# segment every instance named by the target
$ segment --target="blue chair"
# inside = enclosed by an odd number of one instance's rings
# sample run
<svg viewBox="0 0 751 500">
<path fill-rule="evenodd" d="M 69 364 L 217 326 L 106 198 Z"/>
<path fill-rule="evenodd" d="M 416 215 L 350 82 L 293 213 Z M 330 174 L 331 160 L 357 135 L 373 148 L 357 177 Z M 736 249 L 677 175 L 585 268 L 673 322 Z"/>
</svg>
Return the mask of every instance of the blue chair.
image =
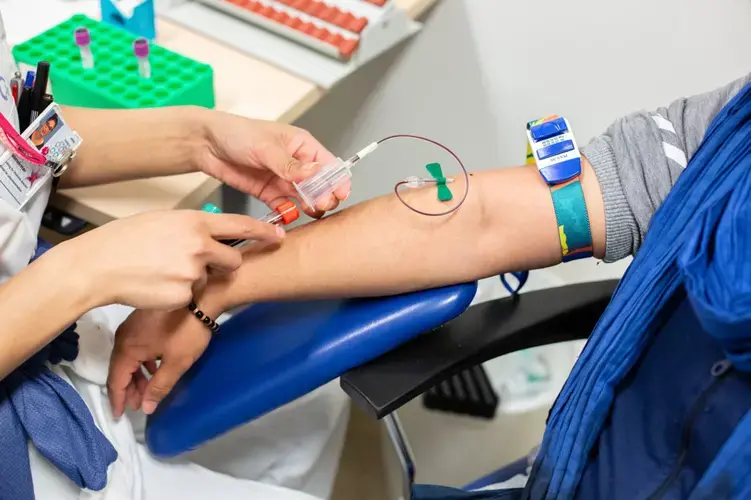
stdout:
<svg viewBox="0 0 751 500">
<path fill-rule="evenodd" d="M 505 354 L 540 345 L 587 338 L 610 299 L 617 281 L 601 281 L 531 292 L 468 307 L 476 293 L 476 282 L 384 298 L 259 304 L 248 308 L 228 321 L 198 362 L 189 370 L 147 423 L 146 442 L 153 455 L 164 458 L 174 457 L 265 414 L 339 377 L 342 388 L 358 405 L 375 418 L 384 420 L 401 462 L 404 474 L 404 499 L 419 498 L 427 491 L 413 485 L 415 467 L 410 449 L 396 413 L 401 406 L 460 371 Z M 517 462 L 466 487 L 474 490 L 500 481 L 517 473 L 524 462 Z"/>
</svg>

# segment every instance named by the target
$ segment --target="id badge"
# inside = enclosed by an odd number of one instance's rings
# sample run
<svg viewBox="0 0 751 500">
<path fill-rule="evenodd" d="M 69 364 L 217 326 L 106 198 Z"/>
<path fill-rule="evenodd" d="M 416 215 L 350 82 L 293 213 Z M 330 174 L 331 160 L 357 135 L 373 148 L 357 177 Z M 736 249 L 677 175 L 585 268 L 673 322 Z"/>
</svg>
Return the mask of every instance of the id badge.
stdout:
<svg viewBox="0 0 751 500">
<path fill-rule="evenodd" d="M 19 210 L 25 206 L 45 183 L 50 181 L 54 171 L 58 171 L 62 163 L 70 159 L 82 142 L 81 137 L 67 125 L 57 104 L 51 104 L 20 136 L 23 144 L 15 140 L 12 132 L 3 127 L 4 136 L 2 141 L 6 147 L 6 151 L 0 155 L 0 197 Z"/>
</svg>

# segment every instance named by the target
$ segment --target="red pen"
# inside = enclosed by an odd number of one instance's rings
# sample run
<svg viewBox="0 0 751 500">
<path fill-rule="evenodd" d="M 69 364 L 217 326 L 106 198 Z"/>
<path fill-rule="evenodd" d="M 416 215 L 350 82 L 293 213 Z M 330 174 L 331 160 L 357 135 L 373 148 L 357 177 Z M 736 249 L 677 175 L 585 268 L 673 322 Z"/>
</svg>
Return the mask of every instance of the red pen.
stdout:
<svg viewBox="0 0 751 500">
<path fill-rule="evenodd" d="M 23 81 L 22 76 L 20 72 L 16 71 L 13 78 L 11 80 L 11 88 L 14 101 L 17 107 L 19 102 L 23 87 Z"/>
</svg>

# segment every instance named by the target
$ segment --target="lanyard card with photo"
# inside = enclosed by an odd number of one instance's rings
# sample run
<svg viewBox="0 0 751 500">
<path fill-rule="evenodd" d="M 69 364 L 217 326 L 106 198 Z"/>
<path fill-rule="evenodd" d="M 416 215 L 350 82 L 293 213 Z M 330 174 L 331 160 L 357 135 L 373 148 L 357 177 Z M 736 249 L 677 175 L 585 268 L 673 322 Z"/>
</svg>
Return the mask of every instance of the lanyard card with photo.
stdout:
<svg viewBox="0 0 751 500">
<path fill-rule="evenodd" d="M 52 176 L 52 166 L 56 164 L 79 147 L 82 141 L 79 135 L 70 128 L 65 121 L 58 105 L 54 104 L 46 109 L 29 127 L 20 137 L 37 152 L 46 163 L 42 164 L 29 156 L 10 149 L 6 150 L 0 157 L 0 197 L 16 208 L 21 209 Z"/>
</svg>

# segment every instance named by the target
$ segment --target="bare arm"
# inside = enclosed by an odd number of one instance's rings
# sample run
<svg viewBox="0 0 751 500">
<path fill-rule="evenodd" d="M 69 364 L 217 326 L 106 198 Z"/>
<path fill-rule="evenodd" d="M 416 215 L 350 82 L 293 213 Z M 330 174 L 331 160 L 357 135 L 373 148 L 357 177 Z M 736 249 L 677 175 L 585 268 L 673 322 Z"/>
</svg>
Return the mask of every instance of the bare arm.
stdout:
<svg viewBox="0 0 751 500">
<path fill-rule="evenodd" d="M 148 177 L 180 174 L 196 171 L 197 150 L 201 145 L 200 138 L 204 137 L 202 128 L 207 110 L 191 107 L 180 107 L 136 110 L 107 110 L 63 107 L 63 112 L 67 121 L 84 139 L 77 156 L 66 173 L 61 178 L 61 187 L 66 188 L 87 186 Z"/>
<path fill-rule="evenodd" d="M 353 207 L 337 215 L 291 232 L 281 248 L 249 249 L 239 270 L 227 277 L 212 279 L 196 303 L 212 317 L 237 305 L 268 300 L 386 295 L 462 282 L 516 270 L 539 268 L 557 264 L 562 258 L 550 192 L 533 167 L 521 167 L 473 174 L 467 203 L 451 217 L 431 218 L 413 214 L 390 195 Z M 633 114 L 618 121 L 604 134 L 583 147 L 582 182 L 591 226 L 595 257 L 613 261 L 637 252 L 651 218 L 685 166 L 676 161 L 682 152 L 687 162 L 716 112 L 751 78 L 750 74 L 717 91 L 673 102 L 668 109 Z M 118 330 L 109 381 L 110 397 L 117 415 L 123 411 L 126 388 L 135 387 L 133 374 L 144 364 L 161 356 L 162 364 L 143 393 L 143 410 L 151 413 L 183 373 L 199 357 L 211 339 L 208 330 L 185 310 L 166 315 L 137 310 Z M 421 203 L 435 201 L 435 190 L 410 193 L 425 198 Z"/>
<path fill-rule="evenodd" d="M 50 341 L 87 311 L 96 307 L 115 303 L 141 308 L 166 311 L 184 308 L 192 298 L 194 286 L 207 280 L 207 267 L 216 273 L 235 270 L 243 262 L 240 251 L 219 243 L 218 239 L 252 238 L 259 241 L 278 242 L 280 238 L 275 227 L 243 215 L 227 214 L 220 215 L 188 210 L 149 212 L 115 221 L 55 246 L 0 287 L 0 315 L 3 319 L 0 329 L 0 380 Z"/>
<path fill-rule="evenodd" d="M 367 202 L 291 232 L 280 248 L 249 250 L 240 269 L 229 277 L 212 282 L 199 303 L 215 312 L 251 302 L 302 298 L 386 295 L 469 281 L 505 272 L 545 267 L 561 262 L 561 253 L 554 211 L 549 190 L 533 165 L 472 174 L 468 199 L 452 216 L 434 218 L 415 214 L 407 210 L 392 194 Z M 596 257 L 604 255 L 605 231 L 603 203 L 596 176 L 588 162 L 584 159 L 582 179 L 592 230 Z M 433 189 L 409 192 L 411 196 L 426 198 L 418 203 L 438 203 Z M 464 186 L 453 184 L 460 191 Z"/>
<path fill-rule="evenodd" d="M 549 266 L 562 260 L 558 232 L 550 193 L 534 165 L 472 174 L 468 199 L 452 216 L 435 218 L 418 215 L 405 208 L 394 195 L 377 198 L 290 232 L 280 246 L 250 248 L 243 257 L 243 263 L 235 273 L 211 278 L 203 294 L 194 298 L 199 307 L 212 318 L 238 305 L 261 301 L 335 297 L 380 296 L 464 282 L 505 272 Z M 124 411 L 129 387 L 133 387 L 131 405 L 138 408 L 143 389 L 134 382 L 142 364 L 162 355 L 162 363 L 143 394 L 143 411 L 150 413 L 203 351 L 211 340 L 209 330 L 188 311 L 183 309 L 168 314 L 152 311 L 136 311 L 118 329 L 108 383 L 109 395 L 116 417 Z M 596 256 L 604 255 L 605 235 L 604 207 L 597 178 L 590 164 L 583 160 L 582 182 L 588 208 Z M 438 203 L 434 188 L 410 192 L 409 196 L 425 198 L 418 203 Z M 456 190 L 461 191 L 464 186 L 454 183 Z"/>
<path fill-rule="evenodd" d="M 19 365 L 51 341 L 62 331 L 74 322 L 85 312 L 95 306 L 91 302 L 93 295 L 83 280 L 79 280 L 81 273 L 63 253 L 53 249 L 9 281 L 0 288 L 0 317 L 4 318 L 0 332 L 0 381 Z M 66 284 L 64 286 L 39 286 L 51 280 Z"/>
</svg>

